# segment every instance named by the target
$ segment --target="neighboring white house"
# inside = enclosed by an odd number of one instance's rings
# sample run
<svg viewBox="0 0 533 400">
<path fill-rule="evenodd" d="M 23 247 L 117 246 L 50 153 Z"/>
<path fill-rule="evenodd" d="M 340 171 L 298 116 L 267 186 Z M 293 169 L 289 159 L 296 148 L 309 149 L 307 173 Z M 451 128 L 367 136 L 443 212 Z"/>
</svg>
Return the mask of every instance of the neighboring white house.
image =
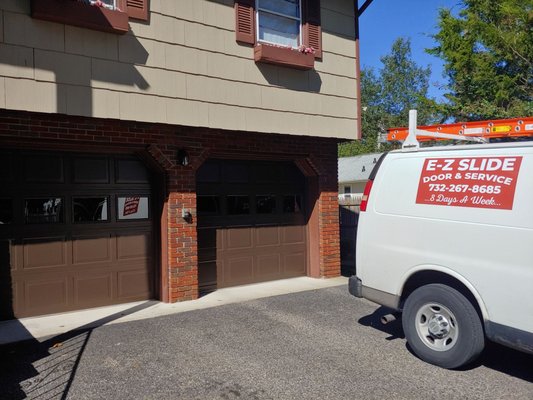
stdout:
<svg viewBox="0 0 533 400">
<path fill-rule="evenodd" d="M 339 200 L 345 200 L 352 199 L 357 201 L 361 197 L 367 180 L 374 166 L 379 159 L 382 153 L 373 153 L 351 157 L 338 158 L 338 186 Z"/>
</svg>

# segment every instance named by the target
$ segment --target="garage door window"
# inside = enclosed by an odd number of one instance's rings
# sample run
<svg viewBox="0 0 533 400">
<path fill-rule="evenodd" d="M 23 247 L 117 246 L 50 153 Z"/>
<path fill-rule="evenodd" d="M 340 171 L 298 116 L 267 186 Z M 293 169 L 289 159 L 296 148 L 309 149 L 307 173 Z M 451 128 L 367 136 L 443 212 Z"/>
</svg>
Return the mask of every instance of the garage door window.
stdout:
<svg viewBox="0 0 533 400">
<path fill-rule="evenodd" d="M 12 200 L 10 199 L 0 199 L 0 224 L 8 224 L 13 222 L 13 215 Z"/>
<path fill-rule="evenodd" d="M 276 197 L 273 195 L 260 195 L 256 197 L 256 210 L 258 214 L 271 214 L 276 212 Z"/>
<path fill-rule="evenodd" d="M 119 220 L 129 220 L 148 219 L 149 215 L 149 200 L 147 196 L 126 196 L 122 197 L 118 197 L 118 211 L 117 215 Z"/>
<path fill-rule="evenodd" d="M 105 157 L 81 157 L 73 160 L 73 182 L 77 183 L 98 184 L 105 184 L 110 182 L 108 159 Z"/>
<path fill-rule="evenodd" d="M 33 223 L 63 223 L 63 198 L 53 197 L 51 198 L 25 199 L 25 222 L 30 224 Z"/>
<path fill-rule="evenodd" d="M 198 215 L 220 215 L 220 198 L 217 196 L 206 195 L 202 196 L 201 195 L 197 197 L 197 209 Z"/>
<path fill-rule="evenodd" d="M 73 216 L 74 222 L 93 222 L 108 221 L 108 204 L 107 197 L 75 197 L 73 200 Z"/>
<path fill-rule="evenodd" d="M 284 213 L 300 213 L 302 212 L 301 201 L 301 196 L 299 195 L 287 195 L 283 197 L 283 209 Z"/>
<path fill-rule="evenodd" d="M 227 197 L 228 209 L 228 215 L 244 215 L 250 213 L 250 198 L 247 196 L 231 195 Z"/>
</svg>

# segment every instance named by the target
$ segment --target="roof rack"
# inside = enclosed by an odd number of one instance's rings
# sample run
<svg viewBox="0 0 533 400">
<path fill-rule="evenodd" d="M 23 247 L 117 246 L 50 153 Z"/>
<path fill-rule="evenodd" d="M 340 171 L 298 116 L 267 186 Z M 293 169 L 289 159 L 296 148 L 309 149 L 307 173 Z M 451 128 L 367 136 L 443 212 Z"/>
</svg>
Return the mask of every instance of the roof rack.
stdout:
<svg viewBox="0 0 533 400">
<path fill-rule="evenodd" d="M 407 151 L 418 150 L 420 141 L 443 140 L 453 140 L 472 141 L 485 143 L 494 138 L 533 137 L 533 117 L 480 121 L 424 126 L 416 127 L 417 115 L 417 110 L 409 110 L 409 128 L 389 128 L 387 131 L 387 140 L 392 141 L 403 141 L 402 150 Z"/>
</svg>

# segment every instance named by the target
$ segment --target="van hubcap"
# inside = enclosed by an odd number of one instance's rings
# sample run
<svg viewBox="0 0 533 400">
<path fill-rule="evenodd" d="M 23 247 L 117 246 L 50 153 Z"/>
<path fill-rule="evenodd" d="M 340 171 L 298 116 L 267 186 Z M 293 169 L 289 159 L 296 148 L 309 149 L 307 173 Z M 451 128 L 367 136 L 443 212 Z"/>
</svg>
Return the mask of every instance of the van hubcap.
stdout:
<svg viewBox="0 0 533 400">
<path fill-rule="evenodd" d="M 452 348 L 457 341 L 459 331 L 454 314 L 446 307 L 437 303 L 429 303 L 422 306 L 417 313 L 416 318 L 416 329 L 419 337 L 424 344 L 433 350 L 438 351 L 446 351 Z"/>
<path fill-rule="evenodd" d="M 446 317 L 440 314 L 435 314 L 430 320 L 428 324 L 428 329 L 429 333 L 435 337 L 440 339 L 444 337 L 449 334 L 450 330 L 450 325 Z"/>
</svg>

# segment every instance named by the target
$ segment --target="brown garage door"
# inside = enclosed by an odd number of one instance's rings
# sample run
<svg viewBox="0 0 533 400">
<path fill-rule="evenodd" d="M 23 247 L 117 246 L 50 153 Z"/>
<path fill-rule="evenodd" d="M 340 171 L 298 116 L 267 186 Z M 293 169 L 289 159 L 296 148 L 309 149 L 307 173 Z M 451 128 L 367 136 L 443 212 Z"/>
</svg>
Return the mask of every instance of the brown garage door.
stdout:
<svg viewBox="0 0 533 400">
<path fill-rule="evenodd" d="M 302 207 L 305 203 L 305 179 L 293 163 L 283 162 L 209 160 L 197 172 L 198 239 L 199 253 L 199 280 L 200 290 L 207 291 L 217 288 L 305 275 L 306 271 L 307 248 L 305 211 Z"/>
<path fill-rule="evenodd" d="M 137 159 L 131 157 L 17 152 L 1 153 L 0 178 L 3 189 L 0 194 L 0 278 L 3 283 L 0 287 L 1 318 L 30 316 L 153 298 L 154 281 L 154 244 L 151 207 L 153 202 L 148 171 Z"/>
</svg>

